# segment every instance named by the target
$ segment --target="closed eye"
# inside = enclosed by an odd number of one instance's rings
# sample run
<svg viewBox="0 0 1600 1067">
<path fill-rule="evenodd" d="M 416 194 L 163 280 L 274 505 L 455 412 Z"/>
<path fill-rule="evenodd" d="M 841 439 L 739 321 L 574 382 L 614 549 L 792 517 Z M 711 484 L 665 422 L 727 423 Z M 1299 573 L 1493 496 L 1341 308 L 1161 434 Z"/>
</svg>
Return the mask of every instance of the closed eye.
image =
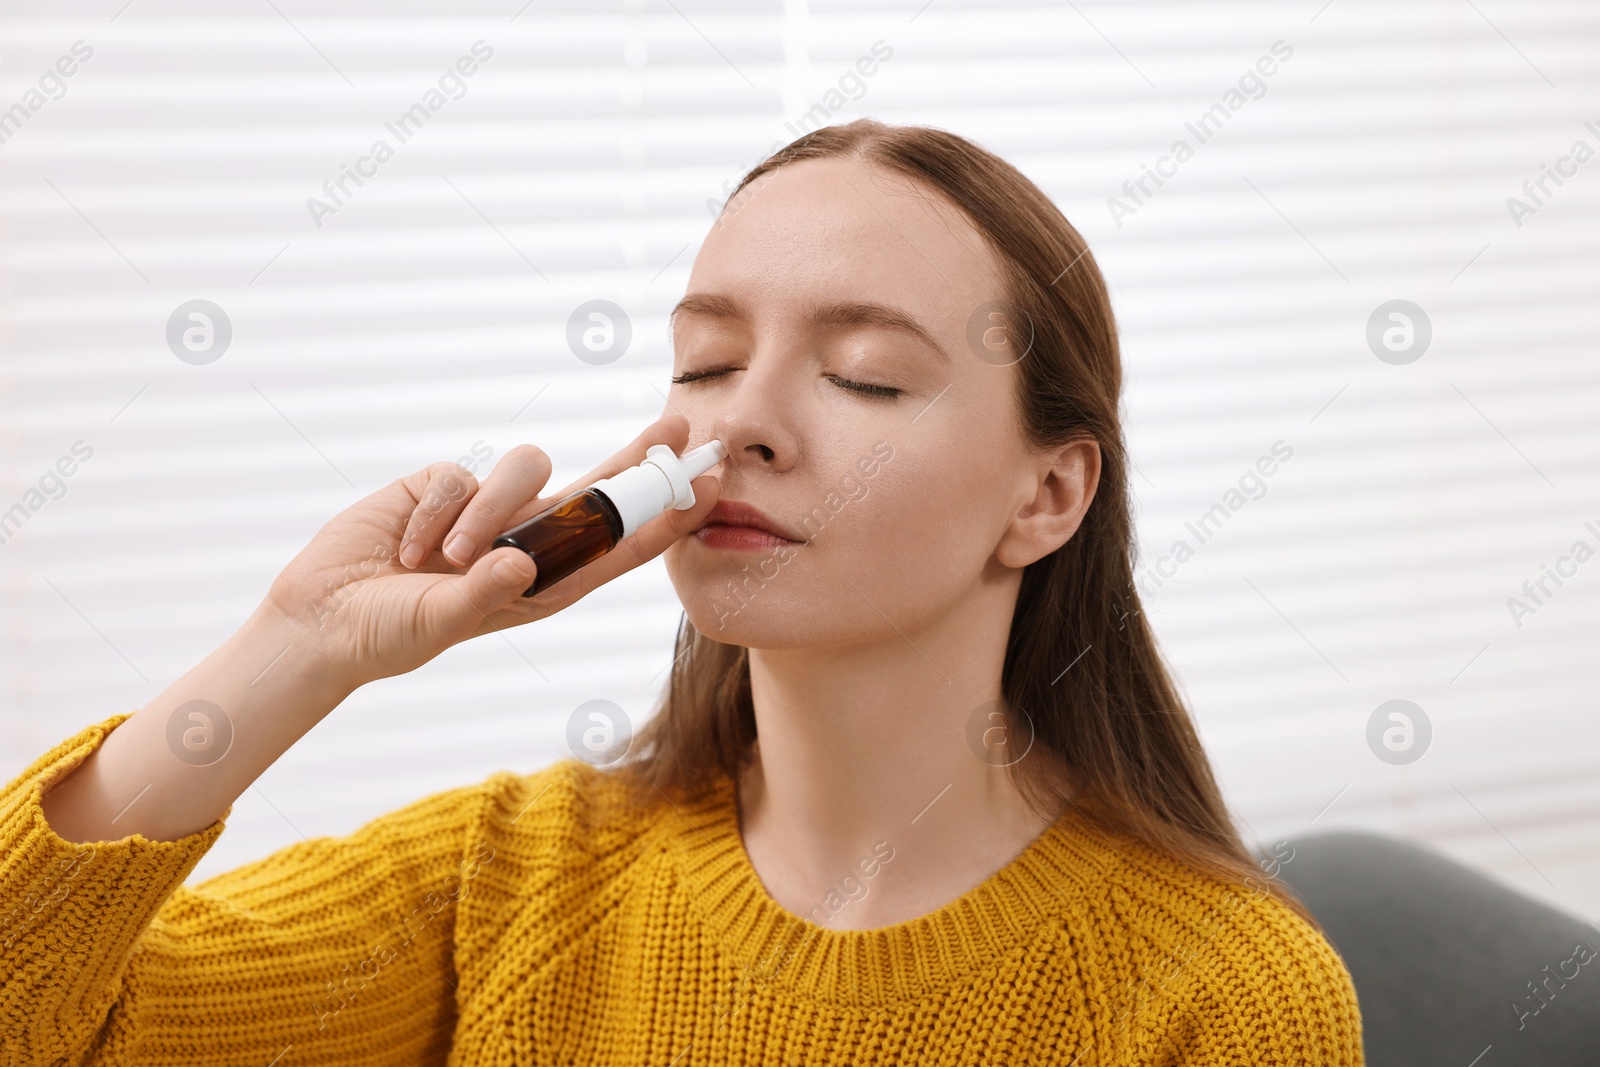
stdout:
<svg viewBox="0 0 1600 1067">
<path fill-rule="evenodd" d="M 903 391 L 898 388 L 857 382 L 834 375 L 826 375 L 828 379 L 843 388 L 869 396 L 891 398 L 901 395 Z M 710 378 L 720 377 L 733 368 L 724 368 L 719 370 L 688 372 L 672 377 L 670 381 L 676 385 Z"/>
</svg>

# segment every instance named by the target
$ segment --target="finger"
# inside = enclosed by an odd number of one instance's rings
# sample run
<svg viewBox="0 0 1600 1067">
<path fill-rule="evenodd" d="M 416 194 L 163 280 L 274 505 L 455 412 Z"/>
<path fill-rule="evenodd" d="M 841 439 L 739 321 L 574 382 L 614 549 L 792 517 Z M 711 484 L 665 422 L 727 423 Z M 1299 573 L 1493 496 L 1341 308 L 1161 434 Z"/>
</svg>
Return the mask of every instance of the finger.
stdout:
<svg viewBox="0 0 1600 1067">
<path fill-rule="evenodd" d="M 442 534 L 441 546 L 446 559 L 457 566 L 468 566 L 479 552 L 513 523 L 512 516 L 538 494 L 549 478 L 552 468 L 551 460 L 543 451 L 530 444 L 521 444 L 508 451 L 495 466 L 482 485 L 466 504 L 448 531 Z"/>
<path fill-rule="evenodd" d="M 422 471 L 406 480 L 407 487 L 412 489 L 418 501 L 409 518 L 400 542 L 399 558 L 402 565 L 413 569 L 429 557 L 438 546 L 444 532 L 452 526 L 466 503 L 480 486 L 476 477 L 458 463 L 441 461 L 430 465 Z M 418 492 L 415 480 L 424 482 Z"/>
<path fill-rule="evenodd" d="M 538 569 L 531 557 L 520 549 L 505 547 L 484 554 L 463 575 L 448 577 L 429 588 L 422 597 L 421 609 L 428 632 L 455 643 L 477 632 L 490 615 L 516 602 L 534 580 Z"/>
</svg>

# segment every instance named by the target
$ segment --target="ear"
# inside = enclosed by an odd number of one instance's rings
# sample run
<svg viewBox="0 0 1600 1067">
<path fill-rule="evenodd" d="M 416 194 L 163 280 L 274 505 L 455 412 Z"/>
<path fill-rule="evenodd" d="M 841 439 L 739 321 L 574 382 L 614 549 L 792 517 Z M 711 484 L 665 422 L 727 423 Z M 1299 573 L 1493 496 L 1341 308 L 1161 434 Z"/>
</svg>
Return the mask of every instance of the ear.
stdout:
<svg viewBox="0 0 1600 1067">
<path fill-rule="evenodd" d="M 996 559 L 1006 566 L 1020 569 L 1045 556 L 1067 542 L 1077 530 L 1097 490 L 1101 466 L 1099 443 L 1091 439 L 1080 439 L 1069 443 L 1039 457 L 1035 469 L 1036 478 L 1028 483 L 1035 488 L 1034 494 L 1016 513 L 996 549 Z"/>
</svg>

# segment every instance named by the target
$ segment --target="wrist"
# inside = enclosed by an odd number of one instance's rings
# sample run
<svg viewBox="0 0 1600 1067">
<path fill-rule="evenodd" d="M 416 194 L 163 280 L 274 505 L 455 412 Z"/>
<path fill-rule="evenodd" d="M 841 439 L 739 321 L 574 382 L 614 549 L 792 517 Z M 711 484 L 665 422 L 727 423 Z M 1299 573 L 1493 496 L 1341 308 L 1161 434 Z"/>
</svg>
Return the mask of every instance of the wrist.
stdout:
<svg viewBox="0 0 1600 1067">
<path fill-rule="evenodd" d="M 251 660 L 260 664 L 260 674 L 253 677 L 252 683 L 271 684 L 272 689 L 306 693 L 315 698 L 313 705 L 331 709 L 362 684 L 342 658 L 333 653 L 318 628 L 302 619 L 287 615 L 264 602 L 245 622 L 233 639 L 243 648 L 249 648 Z"/>
</svg>

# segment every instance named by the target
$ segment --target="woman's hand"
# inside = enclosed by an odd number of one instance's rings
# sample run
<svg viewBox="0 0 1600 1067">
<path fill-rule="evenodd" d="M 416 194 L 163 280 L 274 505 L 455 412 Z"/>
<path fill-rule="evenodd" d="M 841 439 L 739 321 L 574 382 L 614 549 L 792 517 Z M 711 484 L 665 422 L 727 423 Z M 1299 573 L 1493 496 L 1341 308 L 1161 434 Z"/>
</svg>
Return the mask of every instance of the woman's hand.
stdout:
<svg viewBox="0 0 1600 1067">
<path fill-rule="evenodd" d="M 483 484 L 456 462 L 438 462 L 394 482 L 345 509 L 326 524 L 274 581 L 267 600 L 272 610 L 290 618 L 312 634 L 325 661 L 345 672 L 351 689 L 372 680 L 412 671 L 461 640 L 550 616 L 623 573 L 648 561 L 700 525 L 719 497 L 720 483 L 710 474 L 694 479 L 695 507 L 684 511 L 666 510 L 608 553 L 527 599 L 520 595 L 533 581 L 537 568 L 526 552 L 509 546 L 485 552 L 495 537 L 575 491 L 644 461 L 649 445 L 665 442 L 680 454 L 688 441 L 688 421 L 678 414 L 663 415 L 623 450 L 559 492 L 537 497 L 552 471 L 548 456 L 532 445 L 519 445 L 501 458 Z"/>
</svg>

